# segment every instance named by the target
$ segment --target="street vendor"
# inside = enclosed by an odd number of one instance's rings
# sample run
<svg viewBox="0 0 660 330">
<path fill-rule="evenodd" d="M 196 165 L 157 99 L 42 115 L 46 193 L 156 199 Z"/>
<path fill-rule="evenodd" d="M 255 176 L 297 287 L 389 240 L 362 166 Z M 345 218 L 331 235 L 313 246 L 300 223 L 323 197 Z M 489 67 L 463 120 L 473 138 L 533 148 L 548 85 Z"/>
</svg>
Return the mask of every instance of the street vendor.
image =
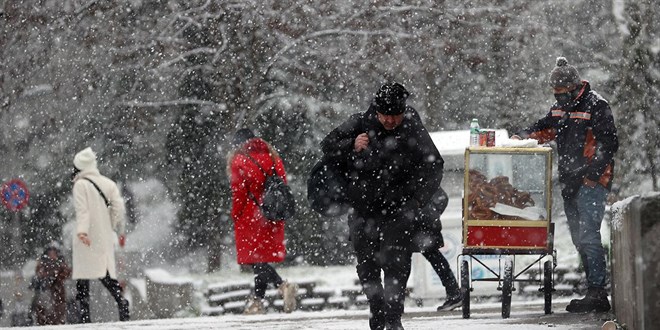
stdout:
<svg viewBox="0 0 660 330">
<path fill-rule="evenodd" d="M 556 100 L 545 117 L 512 137 L 512 139 L 531 138 L 543 143 L 555 140 L 559 155 L 558 166 L 565 212 L 569 226 L 572 240 L 579 254 L 586 273 L 588 288 L 586 296 L 582 299 L 573 299 L 565 309 L 572 313 L 605 312 L 611 309 L 605 288 L 607 279 L 605 252 L 601 242 L 600 228 L 604 213 L 607 195 L 611 188 L 614 165 L 614 155 L 618 149 L 618 140 L 612 112 L 607 101 L 591 89 L 589 82 L 581 79 L 577 69 L 568 63 L 566 58 L 558 57 L 554 69 L 550 72 L 549 83 Z"/>
</svg>

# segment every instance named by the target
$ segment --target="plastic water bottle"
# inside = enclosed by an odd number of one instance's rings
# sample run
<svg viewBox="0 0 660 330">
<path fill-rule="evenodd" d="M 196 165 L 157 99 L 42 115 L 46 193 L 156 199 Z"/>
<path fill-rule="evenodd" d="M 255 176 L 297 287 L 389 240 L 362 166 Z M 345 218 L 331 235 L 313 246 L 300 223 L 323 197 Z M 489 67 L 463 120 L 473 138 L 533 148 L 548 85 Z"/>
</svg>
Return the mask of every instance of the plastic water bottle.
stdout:
<svg viewBox="0 0 660 330">
<path fill-rule="evenodd" d="M 479 120 L 475 118 L 471 120 L 470 127 L 470 141 L 469 145 L 472 146 L 479 146 L 479 139 L 480 127 L 478 121 Z"/>
</svg>

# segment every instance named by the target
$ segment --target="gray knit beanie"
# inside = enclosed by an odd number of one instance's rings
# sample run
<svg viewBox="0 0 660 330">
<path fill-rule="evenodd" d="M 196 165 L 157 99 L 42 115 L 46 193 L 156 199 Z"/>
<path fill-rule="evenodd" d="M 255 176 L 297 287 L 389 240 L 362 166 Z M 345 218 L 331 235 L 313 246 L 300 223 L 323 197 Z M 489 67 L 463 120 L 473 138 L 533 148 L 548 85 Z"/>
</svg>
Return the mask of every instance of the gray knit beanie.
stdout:
<svg viewBox="0 0 660 330">
<path fill-rule="evenodd" d="M 556 67 L 551 71 L 549 81 L 550 86 L 554 88 L 561 87 L 569 87 L 581 84 L 581 79 L 579 74 L 577 70 L 574 66 L 569 65 L 567 59 L 564 57 L 558 57 L 556 61 Z"/>
</svg>

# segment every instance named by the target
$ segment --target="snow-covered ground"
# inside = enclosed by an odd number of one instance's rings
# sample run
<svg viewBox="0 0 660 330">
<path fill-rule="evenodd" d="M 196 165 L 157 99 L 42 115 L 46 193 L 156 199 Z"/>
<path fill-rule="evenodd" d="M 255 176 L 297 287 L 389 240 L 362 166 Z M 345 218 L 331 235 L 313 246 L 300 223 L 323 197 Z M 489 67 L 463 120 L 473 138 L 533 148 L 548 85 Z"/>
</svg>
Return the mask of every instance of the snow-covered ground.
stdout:
<svg viewBox="0 0 660 330">
<path fill-rule="evenodd" d="M 271 314 L 255 316 L 225 315 L 214 317 L 184 318 L 134 321 L 122 323 L 99 323 L 83 325 L 72 325 L 39 327 L 39 329 L 58 329 L 62 330 L 77 329 L 111 329 L 172 330 L 232 329 L 241 330 L 254 329 L 293 330 L 344 330 L 368 328 L 368 312 L 364 310 L 352 311 L 296 312 L 289 314 Z M 474 307 L 471 318 L 464 320 L 459 312 L 436 312 L 431 308 L 408 308 L 402 322 L 406 330 L 439 329 L 468 329 L 472 330 L 515 329 L 523 330 L 546 329 L 599 329 L 605 320 L 604 315 L 586 314 L 572 314 L 559 310 L 551 315 L 543 315 L 541 302 L 535 301 L 522 303 L 518 301 L 512 305 L 511 319 L 501 319 L 498 304 L 484 304 Z M 557 306 L 565 305 L 568 301 L 564 298 Z"/>
</svg>

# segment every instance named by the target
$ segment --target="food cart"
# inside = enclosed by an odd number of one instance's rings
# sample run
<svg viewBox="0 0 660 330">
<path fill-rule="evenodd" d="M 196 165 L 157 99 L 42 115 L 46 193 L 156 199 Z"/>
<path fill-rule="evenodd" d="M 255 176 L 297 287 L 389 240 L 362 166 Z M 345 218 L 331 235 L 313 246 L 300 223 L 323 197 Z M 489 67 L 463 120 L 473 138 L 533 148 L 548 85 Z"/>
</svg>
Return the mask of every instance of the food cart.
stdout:
<svg viewBox="0 0 660 330">
<path fill-rule="evenodd" d="M 460 284 L 463 295 L 462 313 L 464 318 L 470 318 L 470 293 L 473 288 L 473 281 L 490 281 L 499 283 L 497 289 L 502 291 L 502 317 L 507 319 L 510 315 L 512 293 L 515 289 L 514 282 L 534 282 L 540 285 L 539 291 L 543 292 L 545 302 L 544 307 L 546 315 L 551 313 L 552 292 L 554 291 L 553 275 L 557 259 L 553 244 L 554 227 L 551 220 L 552 184 L 552 149 L 548 147 L 516 148 L 497 147 L 468 147 L 465 152 L 465 171 L 464 182 L 462 236 L 463 247 L 462 252 L 458 257 L 460 273 Z M 516 255 L 536 255 L 532 262 L 516 273 Z M 480 263 L 492 276 L 476 279 L 471 276 L 473 263 Z M 497 257 L 499 267 L 494 267 L 481 260 L 485 257 L 492 258 Z M 539 275 L 530 276 L 526 272 L 536 264 L 539 268 Z"/>
</svg>

